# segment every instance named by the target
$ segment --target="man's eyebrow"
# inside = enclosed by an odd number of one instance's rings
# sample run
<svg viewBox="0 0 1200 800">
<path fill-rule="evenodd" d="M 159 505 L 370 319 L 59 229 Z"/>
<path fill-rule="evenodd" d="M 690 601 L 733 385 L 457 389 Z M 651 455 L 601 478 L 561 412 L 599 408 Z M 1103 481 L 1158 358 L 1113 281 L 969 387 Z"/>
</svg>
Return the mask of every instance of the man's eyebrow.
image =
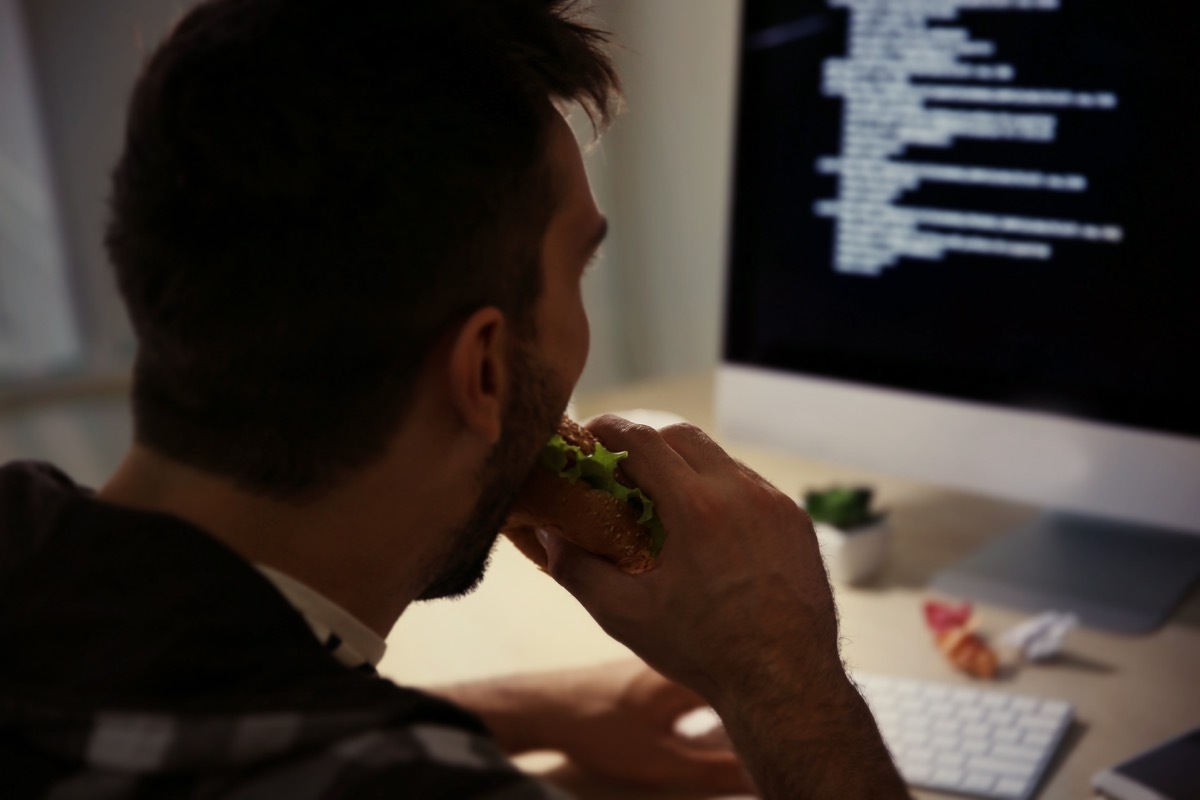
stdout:
<svg viewBox="0 0 1200 800">
<path fill-rule="evenodd" d="M 584 252 L 589 255 L 599 249 L 600 246 L 607 236 L 609 228 L 609 224 L 606 217 L 601 217 L 600 222 L 596 229 L 588 240 Z"/>
</svg>

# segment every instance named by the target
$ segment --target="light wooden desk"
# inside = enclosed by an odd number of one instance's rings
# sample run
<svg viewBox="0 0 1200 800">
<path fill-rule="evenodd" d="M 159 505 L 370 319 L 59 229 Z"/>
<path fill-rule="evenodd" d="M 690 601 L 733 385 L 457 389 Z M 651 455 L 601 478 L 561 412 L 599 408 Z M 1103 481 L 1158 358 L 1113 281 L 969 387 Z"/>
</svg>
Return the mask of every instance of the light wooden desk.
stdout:
<svg viewBox="0 0 1200 800">
<path fill-rule="evenodd" d="M 1037 509 L 790 457 L 725 441 L 721 444 L 788 493 L 798 495 L 802 488 L 844 481 L 868 481 L 878 489 L 880 504 L 889 510 L 894 536 L 886 570 L 874 584 L 863 588 L 834 587 L 842 621 L 843 652 L 850 669 L 963 684 L 970 681 L 951 669 L 931 643 L 920 609 L 932 573 L 1033 515 Z M 1079 628 L 1069 634 L 1065 656 L 1051 665 L 1025 666 L 996 684 L 997 689 L 1065 699 L 1075 705 L 1077 721 L 1038 796 L 1044 800 L 1090 797 L 1089 778 L 1096 770 L 1200 723 L 1200 594 L 1194 593 L 1168 625 L 1152 635 L 1132 638 Z M 391 636 L 381 672 L 404 683 L 420 685 L 521 671 L 596 663 L 630 655 L 624 647 L 609 639 L 571 597 L 502 540 L 481 589 L 463 600 L 418 605 L 404 614 Z M 670 410 L 711 431 L 712 376 L 707 374 L 577 397 L 578 414 L 582 419 L 606 411 L 647 408 Z M 522 759 L 523 766 L 543 772 L 581 798 L 668 797 L 595 782 L 551 757 Z M 993 606 L 978 606 L 982 631 L 998 635 L 1024 616 Z M 917 791 L 919 797 L 945 797 Z"/>
</svg>

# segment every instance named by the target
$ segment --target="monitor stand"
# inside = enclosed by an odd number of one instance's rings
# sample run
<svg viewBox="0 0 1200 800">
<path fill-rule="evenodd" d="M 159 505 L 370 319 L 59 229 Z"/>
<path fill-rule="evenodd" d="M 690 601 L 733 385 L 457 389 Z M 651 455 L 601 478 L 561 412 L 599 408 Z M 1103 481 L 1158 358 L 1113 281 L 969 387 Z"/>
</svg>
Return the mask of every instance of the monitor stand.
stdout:
<svg viewBox="0 0 1200 800">
<path fill-rule="evenodd" d="M 946 594 L 1032 611 L 1074 611 L 1083 625 L 1121 633 L 1146 633 L 1160 626 L 1200 576 L 1200 537 L 1125 522 L 1073 514 L 1048 512 L 990 544 L 958 564 L 936 574 L 930 584 L 933 589 Z"/>
</svg>

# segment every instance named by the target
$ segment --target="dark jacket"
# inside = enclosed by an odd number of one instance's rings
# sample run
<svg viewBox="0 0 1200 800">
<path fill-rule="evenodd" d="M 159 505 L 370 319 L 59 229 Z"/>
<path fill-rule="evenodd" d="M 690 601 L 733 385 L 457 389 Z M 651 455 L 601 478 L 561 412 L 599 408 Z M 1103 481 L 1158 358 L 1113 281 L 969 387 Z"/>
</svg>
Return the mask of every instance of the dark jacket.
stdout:
<svg viewBox="0 0 1200 800">
<path fill-rule="evenodd" d="M 6 798 L 209 797 L 282 798 L 449 797 L 542 798 L 557 795 L 516 771 L 494 745 L 478 719 L 452 705 L 371 674 L 347 669 L 322 648 L 303 619 L 254 568 L 208 534 L 179 519 L 104 504 L 49 465 L 17 462 L 0 468 L 0 795 Z"/>
</svg>

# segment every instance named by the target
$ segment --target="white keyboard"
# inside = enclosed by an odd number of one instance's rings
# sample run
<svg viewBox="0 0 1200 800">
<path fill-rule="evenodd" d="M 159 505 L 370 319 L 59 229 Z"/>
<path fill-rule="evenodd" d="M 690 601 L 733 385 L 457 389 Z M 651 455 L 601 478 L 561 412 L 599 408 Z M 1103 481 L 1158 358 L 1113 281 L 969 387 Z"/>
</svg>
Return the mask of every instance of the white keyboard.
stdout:
<svg viewBox="0 0 1200 800">
<path fill-rule="evenodd" d="M 1032 797 L 1073 719 L 1072 707 L 1064 701 L 1024 696 L 993 690 L 858 673 L 853 675 L 879 725 L 884 740 L 906 782 L 912 786 L 1002 800 L 1026 800 Z"/>
</svg>

